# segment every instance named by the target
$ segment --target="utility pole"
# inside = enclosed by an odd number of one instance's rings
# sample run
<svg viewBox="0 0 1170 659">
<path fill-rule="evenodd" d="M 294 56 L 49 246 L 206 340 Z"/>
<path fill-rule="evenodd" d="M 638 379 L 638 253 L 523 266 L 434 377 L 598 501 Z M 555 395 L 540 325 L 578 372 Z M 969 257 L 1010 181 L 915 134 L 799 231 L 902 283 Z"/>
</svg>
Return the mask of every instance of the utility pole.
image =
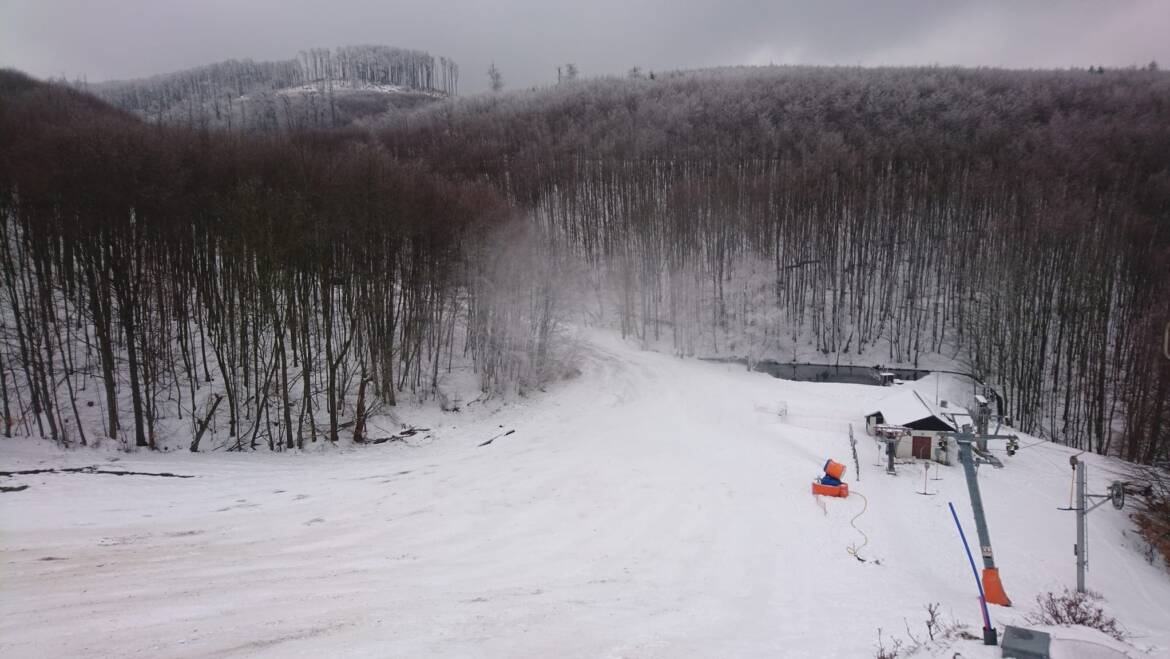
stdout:
<svg viewBox="0 0 1170 659">
<path fill-rule="evenodd" d="M 997 468 L 1002 467 L 1002 462 L 988 454 L 975 455 L 974 446 L 978 444 L 985 446 L 988 439 L 1005 439 L 1011 442 L 1016 440 L 1015 435 L 995 435 L 977 434 L 972 431 L 971 426 L 965 424 L 960 431 L 952 435 L 958 445 L 960 461 L 963 467 L 967 483 L 983 561 L 982 583 L 985 596 L 987 602 L 1004 606 L 1011 606 L 1011 602 L 1004 589 L 995 563 L 976 470 L 978 464 L 991 464 Z"/>
<path fill-rule="evenodd" d="M 1087 470 L 1086 463 L 1075 456 L 1070 456 L 1070 463 L 1075 471 L 1077 504 L 1074 509 L 1077 514 L 1076 543 L 1074 547 L 1077 566 L 1077 593 L 1086 593 L 1085 574 L 1088 562 L 1087 514 L 1109 500 L 1115 509 L 1120 510 L 1124 507 L 1128 487 L 1126 482 L 1116 480 L 1112 482 L 1108 494 L 1086 494 Z M 1093 499 L 1100 499 L 1090 506 L 1088 502 Z M 1141 492 L 1143 488 L 1134 488 L 1136 492 Z"/>
<path fill-rule="evenodd" d="M 1074 456 L 1071 459 L 1076 476 L 1077 518 L 1076 541 L 1074 548 L 1077 561 L 1077 593 L 1086 593 L 1085 580 L 1085 572 L 1087 565 L 1087 552 L 1088 554 L 1086 519 L 1087 511 L 1085 505 L 1086 465 Z"/>
</svg>

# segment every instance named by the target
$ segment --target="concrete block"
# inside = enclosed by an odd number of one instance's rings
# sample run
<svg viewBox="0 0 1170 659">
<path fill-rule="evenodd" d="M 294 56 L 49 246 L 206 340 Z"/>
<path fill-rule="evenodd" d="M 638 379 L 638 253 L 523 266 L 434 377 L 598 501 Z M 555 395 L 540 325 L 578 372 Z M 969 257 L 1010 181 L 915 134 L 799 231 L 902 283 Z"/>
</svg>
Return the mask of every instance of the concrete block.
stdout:
<svg viewBox="0 0 1170 659">
<path fill-rule="evenodd" d="M 1002 657 L 1018 659 L 1050 659 L 1049 649 L 1051 640 L 1049 634 L 1042 632 L 1007 625 L 1001 643 Z"/>
</svg>

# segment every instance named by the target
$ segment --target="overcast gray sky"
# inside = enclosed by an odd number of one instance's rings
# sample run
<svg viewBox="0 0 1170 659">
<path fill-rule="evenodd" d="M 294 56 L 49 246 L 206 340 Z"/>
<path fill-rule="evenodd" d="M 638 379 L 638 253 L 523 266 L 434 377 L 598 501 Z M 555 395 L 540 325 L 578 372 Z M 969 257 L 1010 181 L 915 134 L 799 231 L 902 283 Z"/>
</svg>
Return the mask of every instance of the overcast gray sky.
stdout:
<svg viewBox="0 0 1170 659">
<path fill-rule="evenodd" d="M 151 75 L 231 58 L 288 59 L 305 48 L 372 43 L 420 49 L 454 58 L 461 68 L 461 92 L 486 90 L 488 65 L 495 60 L 509 89 L 554 82 L 557 63 L 575 62 L 584 76 L 622 73 L 636 65 L 648 70 L 773 63 L 892 65 L 929 64 L 1030 68 L 1143 65 L 1153 59 L 1170 66 L 1170 0 L 644 0 L 495 0 L 0 0 L 0 65 L 15 67 L 39 77 L 87 78 L 90 82 Z"/>
</svg>

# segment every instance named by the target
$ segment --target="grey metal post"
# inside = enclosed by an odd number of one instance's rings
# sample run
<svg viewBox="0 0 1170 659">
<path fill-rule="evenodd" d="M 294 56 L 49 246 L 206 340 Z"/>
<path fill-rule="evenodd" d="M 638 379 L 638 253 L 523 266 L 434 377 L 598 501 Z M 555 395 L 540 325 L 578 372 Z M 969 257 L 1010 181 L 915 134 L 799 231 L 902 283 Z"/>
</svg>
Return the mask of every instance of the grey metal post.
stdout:
<svg viewBox="0 0 1170 659">
<path fill-rule="evenodd" d="M 959 458 L 966 478 L 984 566 L 982 583 L 986 601 L 1004 606 L 1011 606 L 1011 601 L 1004 590 L 998 570 L 995 565 L 976 469 L 977 463 L 984 463 L 999 467 L 1002 463 L 985 452 L 977 461 L 974 451 L 977 442 L 993 439 L 1011 439 L 1015 436 L 974 434 L 970 425 L 966 424 L 954 436 L 959 448 Z"/>
<path fill-rule="evenodd" d="M 982 397 L 979 399 L 977 411 L 975 418 L 976 423 L 977 443 L 980 450 L 985 453 L 988 451 L 988 444 L 986 436 L 988 434 L 990 415 L 990 409 L 988 401 Z"/>
<path fill-rule="evenodd" d="M 1075 549 L 1077 560 L 1077 593 L 1085 593 L 1085 571 L 1087 563 L 1087 542 L 1086 519 L 1088 512 L 1085 490 L 1086 484 L 1086 466 L 1084 461 L 1078 461 L 1076 465 L 1077 533 L 1077 542 Z"/>
<path fill-rule="evenodd" d="M 959 448 L 960 461 L 963 466 L 965 474 L 983 560 L 985 568 L 995 568 L 995 564 L 978 481 L 972 447 L 975 437 L 970 431 L 970 426 L 965 425 L 956 437 Z"/>
</svg>

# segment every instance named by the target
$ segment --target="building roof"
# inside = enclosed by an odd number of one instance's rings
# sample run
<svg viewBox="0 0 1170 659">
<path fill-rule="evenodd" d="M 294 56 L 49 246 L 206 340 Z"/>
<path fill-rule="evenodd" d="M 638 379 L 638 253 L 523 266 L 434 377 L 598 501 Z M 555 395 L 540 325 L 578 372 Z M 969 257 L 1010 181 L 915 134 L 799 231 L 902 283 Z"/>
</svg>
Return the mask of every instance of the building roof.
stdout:
<svg viewBox="0 0 1170 659">
<path fill-rule="evenodd" d="M 974 428 L 976 426 L 974 419 L 969 412 L 961 408 L 957 408 L 946 415 L 950 420 L 952 425 L 956 430 L 962 428 L 963 425 L 969 425 Z"/>
<path fill-rule="evenodd" d="M 867 417 L 880 414 L 884 423 L 911 428 L 927 430 L 955 430 L 954 424 L 941 412 L 937 410 L 918 393 L 912 389 L 904 389 L 879 401 L 876 408 L 866 414 Z"/>
</svg>

